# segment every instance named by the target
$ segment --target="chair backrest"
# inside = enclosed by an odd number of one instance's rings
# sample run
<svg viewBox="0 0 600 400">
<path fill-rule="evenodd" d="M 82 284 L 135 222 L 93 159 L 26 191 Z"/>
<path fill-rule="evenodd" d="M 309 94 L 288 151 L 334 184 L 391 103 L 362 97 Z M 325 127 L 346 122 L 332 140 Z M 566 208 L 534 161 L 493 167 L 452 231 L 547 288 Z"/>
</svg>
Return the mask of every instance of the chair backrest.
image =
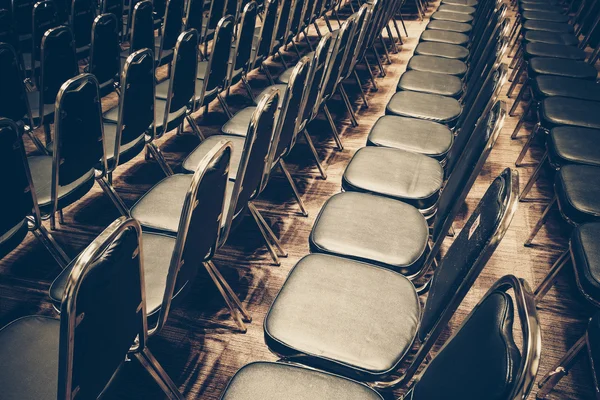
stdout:
<svg viewBox="0 0 600 400">
<path fill-rule="evenodd" d="M 225 1 L 224 10 L 224 15 L 232 15 L 230 16 L 234 17 L 234 21 L 237 23 L 235 19 L 238 13 L 237 11 L 238 9 L 238 5 L 241 4 L 241 1 L 235 0 L 227 0 Z"/>
<path fill-rule="evenodd" d="M 137 2 L 133 8 L 130 44 L 130 54 L 136 51 L 141 50 L 146 48 L 151 50 L 154 55 L 154 37 L 153 6 L 151 0 L 143 0 Z"/>
<path fill-rule="evenodd" d="M 204 35 L 201 39 L 202 43 L 208 40 L 208 29 L 215 29 L 219 21 L 225 16 L 224 14 L 225 0 L 210 0 L 210 6 L 207 18 L 206 29 Z"/>
<path fill-rule="evenodd" d="M 306 4 L 303 15 L 301 29 L 304 29 L 312 22 L 314 18 L 314 9 L 316 5 L 316 0 L 305 0 L 304 3 Z"/>
<path fill-rule="evenodd" d="M 307 0 L 296 0 L 294 8 L 291 17 L 290 26 L 288 31 L 288 35 L 285 45 L 291 38 L 299 33 L 301 23 L 304 12 L 307 6 Z"/>
<path fill-rule="evenodd" d="M 174 49 L 183 27 L 183 0 L 167 0 L 166 11 L 161 31 L 160 54 L 164 51 Z"/>
<path fill-rule="evenodd" d="M 340 75 L 340 79 L 343 80 L 347 79 L 352 73 L 357 62 L 357 58 L 359 54 L 359 50 L 363 44 L 364 35 L 368 20 L 368 11 L 371 5 L 367 4 L 363 4 L 357 12 L 354 31 L 348 44 L 348 53 L 343 64 Z"/>
<path fill-rule="evenodd" d="M 365 19 L 362 35 L 362 40 L 361 45 L 358 49 L 358 53 L 356 56 L 356 60 L 355 64 L 362 61 L 371 45 L 371 38 L 372 34 L 375 15 L 378 7 L 381 0 L 373 0 L 369 5 Z"/>
<path fill-rule="evenodd" d="M 117 17 L 113 14 L 101 14 L 94 21 L 92 29 L 92 43 L 90 53 L 89 72 L 95 75 L 100 84 L 101 88 L 110 87 L 118 76 L 120 71 L 120 52 L 118 26 Z"/>
<path fill-rule="evenodd" d="M 199 32 L 203 31 L 202 30 L 202 25 L 204 10 L 204 0 L 187 0 L 187 6 L 185 20 L 185 30 L 195 29 Z"/>
<path fill-rule="evenodd" d="M 92 74 L 86 73 L 70 79 L 62 85 L 56 99 L 55 123 L 53 147 L 52 178 L 51 195 L 53 212 L 58 209 L 58 198 L 59 186 L 66 186 L 89 174 L 95 173 L 99 160 L 103 171 L 107 169 L 104 147 L 104 139 L 102 119 L 102 113 L 98 82 Z"/>
<path fill-rule="evenodd" d="M 78 257 L 67 282 L 61 305 L 60 338 L 59 345 L 58 398 L 66 400 L 76 398 L 95 399 L 101 393 L 138 339 L 138 349 L 143 350 L 146 344 L 146 313 L 142 247 L 141 242 L 141 227 L 137 221 L 121 217 L 100 234 Z"/>
<path fill-rule="evenodd" d="M 283 1 L 282 5 L 278 16 L 275 36 L 277 40 L 281 43 L 285 43 L 291 24 L 292 18 L 292 11 L 294 10 L 297 0 Z"/>
<path fill-rule="evenodd" d="M 154 100 L 155 94 L 154 62 L 152 50 L 144 49 L 131 54 L 126 60 L 121 77 L 121 84 L 122 92 L 119 98 L 119 109 L 115 141 L 113 164 L 108 166 L 109 173 L 118 166 L 119 161 L 120 147 L 134 142 L 138 142 L 147 134 L 151 141 L 155 135 L 154 131 L 155 109 Z"/>
<path fill-rule="evenodd" d="M 95 9 L 94 2 L 90 0 L 72 0 L 71 3 L 70 24 L 75 40 L 75 45 L 78 49 L 91 44 L 92 27 L 95 16 Z"/>
<path fill-rule="evenodd" d="M 234 25 L 233 16 L 229 15 L 222 18 L 217 25 L 210 52 L 203 83 L 202 93 L 197 93 L 195 98 L 199 100 L 194 109 L 205 104 L 205 96 L 216 89 L 225 87 L 226 83 L 229 59 L 233 35 Z"/>
<path fill-rule="evenodd" d="M 507 274 L 494 284 L 475 307 L 458 330 L 444 345 L 418 378 L 414 386 L 405 397 L 414 400 L 422 400 L 438 398 L 484 399 L 494 400 L 519 400 L 527 398 L 534 383 L 538 370 L 541 351 L 541 331 L 533 294 L 526 281 Z M 514 309 L 513 298 L 507 292 L 512 288 L 520 323 L 518 334 L 513 333 Z M 516 344 L 515 337 L 521 338 L 521 350 Z"/>
<path fill-rule="evenodd" d="M 13 20 L 10 8 L 0 8 L 0 43 L 10 44 L 13 48 L 17 49 L 19 46 L 19 41 L 13 25 Z"/>
<path fill-rule="evenodd" d="M 54 104 L 58 93 L 63 83 L 75 76 L 79 73 L 75 51 L 75 45 L 73 35 L 71 30 L 63 25 L 46 31 L 42 39 L 41 50 L 41 58 L 40 91 L 40 99 L 39 110 L 43 110 L 45 104 Z M 43 120 L 43 113 L 41 113 Z"/>
<path fill-rule="evenodd" d="M 149 334 L 156 334 L 166 323 L 172 298 L 186 283 L 195 277 L 197 270 L 203 262 L 210 261 L 217 249 L 227 185 L 231 156 L 233 149 L 231 142 L 222 140 L 206 153 L 198 165 L 185 198 L 180 219 L 175 246 L 169 268 L 165 291 L 156 328 L 151 327 Z"/>
<path fill-rule="evenodd" d="M 507 168 L 492 182 L 462 229 L 453 242 L 435 270 L 430 280 L 430 288 L 417 335 L 422 344 L 403 377 L 408 380 L 412 377 L 434 345 L 497 247 L 508 229 L 517 207 L 519 186 L 517 172 Z"/>
<path fill-rule="evenodd" d="M 252 1 L 244 6 L 239 27 L 237 33 L 237 37 L 234 46 L 231 50 L 233 53 L 233 63 L 229 69 L 230 74 L 227 78 L 227 82 L 225 87 L 229 87 L 232 83 L 233 75 L 241 70 L 245 75 L 251 68 L 251 52 L 254 39 L 254 32 L 256 23 L 257 11 L 257 7 L 256 2 Z"/>
<path fill-rule="evenodd" d="M 258 42 L 253 44 L 256 48 L 254 59 L 252 62 L 253 67 L 257 67 L 257 63 L 261 62 L 270 55 L 273 44 L 276 31 L 275 26 L 277 21 L 278 13 L 282 1 L 278 0 L 267 0 L 265 10 L 265 12 L 260 30 Z"/>
<path fill-rule="evenodd" d="M 354 34 L 356 26 L 356 21 L 357 15 L 353 14 L 344 21 L 337 35 L 333 50 L 325 66 L 326 70 L 322 87 L 319 97 L 318 103 L 321 103 L 329 99 L 335 92 L 340 79 L 343 66 L 348 54 L 350 50 L 349 43 L 350 39 Z"/>
<path fill-rule="evenodd" d="M 259 102 L 253 114 L 249 125 L 233 190 L 231 196 L 229 208 L 226 212 L 225 220 L 219 241 L 219 247 L 225 243 L 234 218 L 240 215 L 248 207 L 248 202 L 256 197 L 264 186 L 263 181 L 268 172 L 268 159 L 273 141 L 275 118 L 279 100 L 279 90 L 271 89 Z"/>
<path fill-rule="evenodd" d="M 465 75 L 465 82 L 471 83 L 470 81 L 471 77 L 476 76 L 481 72 L 482 65 L 485 65 L 491 55 L 497 47 L 498 43 L 505 42 L 504 33 L 509 24 L 509 20 L 502 17 L 501 19 L 494 17 L 490 19 L 490 25 L 486 31 L 481 35 L 482 37 L 478 46 L 472 47 L 470 55 L 470 66 Z M 504 15 L 507 7 L 503 4 L 502 9 L 502 14 Z"/>
<path fill-rule="evenodd" d="M 282 104 L 278 113 L 276 129 L 278 132 L 277 146 L 274 147 L 274 151 L 272 159 L 275 162 L 289 154 L 295 143 L 298 131 L 298 127 L 303 111 L 303 96 L 308 78 L 310 67 L 310 58 L 306 56 L 299 60 L 291 74 L 285 91 L 282 95 L 283 97 Z"/>
<path fill-rule="evenodd" d="M 152 0 L 153 5 L 154 17 L 153 17 L 156 22 L 161 21 L 164 19 L 167 7 L 167 0 Z"/>
<path fill-rule="evenodd" d="M 0 166 L 11 173 L 4 173 L 0 179 L 3 189 L 3 204 L 6 208 L 4 214 L 0 220 L 0 258 L 12 250 L 19 243 L 15 243 L 11 246 L 7 247 L 2 239 L 7 233 L 27 222 L 26 218 L 36 210 L 34 215 L 39 216 L 39 212 L 32 183 L 21 134 L 16 124 L 11 120 L 4 118 L 0 118 Z"/>
<path fill-rule="evenodd" d="M 13 47 L 6 43 L 0 43 L 0 86 L 2 90 L 0 93 L 0 117 L 8 118 L 14 121 L 26 120 L 29 125 L 33 127 L 30 108 L 25 87 L 23 81 L 23 75 L 19 63 L 18 55 Z"/>
<path fill-rule="evenodd" d="M 11 0 L 11 13 L 13 25 L 17 34 L 21 35 L 28 34 L 32 33 L 32 15 L 34 4 L 37 2 L 34 0 Z"/>
<path fill-rule="evenodd" d="M 167 103 L 164 116 L 158 116 L 164 118 L 163 122 L 164 132 L 168 130 L 167 124 L 170 114 L 178 114 L 178 116 L 183 116 L 187 109 L 188 105 L 194 101 L 196 82 L 199 38 L 197 30 L 192 30 L 181 32 L 175 46 L 174 57 L 169 84 Z"/>
<path fill-rule="evenodd" d="M 336 43 L 333 37 L 330 33 L 323 34 L 323 36 L 317 46 L 311 64 L 311 71 L 309 77 L 309 85 L 306 86 L 307 93 L 305 99 L 302 122 L 304 126 L 316 116 L 319 110 L 320 103 L 318 103 L 320 93 L 325 82 L 326 66 L 330 56 L 330 51 Z"/>
<path fill-rule="evenodd" d="M 115 15 L 115 16 L 119 22 L 118 29 L 119 33 L 122 31 L 122 27 L 124 8 L 123 0 L 101 0 L 101 4 L 100 11 L 101 14 L 105 14 L 107 13 Z"/>
<path fill-rule="evenodd" d="M 32 57 L 32 71 L 36 71 L 33 62 L 35 60 L 40 60 L 40 49 L 43 36 L 46 31 L 59 25 L 59 20 L 57 8 L 53 0 L 43 0 L 35 4 L 33 8 L 32 19 L 32 41 L 31 45 Z"/>
</svg>

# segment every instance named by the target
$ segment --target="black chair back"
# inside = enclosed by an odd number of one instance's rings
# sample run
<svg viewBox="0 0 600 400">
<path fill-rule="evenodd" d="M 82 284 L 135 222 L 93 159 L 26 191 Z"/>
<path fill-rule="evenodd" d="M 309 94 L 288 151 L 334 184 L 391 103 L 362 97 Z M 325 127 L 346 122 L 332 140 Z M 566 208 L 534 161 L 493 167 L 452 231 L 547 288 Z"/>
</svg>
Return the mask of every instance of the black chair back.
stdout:
<svg viewBox="0 0 600 400">
<path fill-rule="evenodd" d="M 290 29 L 292 19 L 291 16 L 296 4 L 297 0 L 292 0 L 290 1 L 284 1 L 281 6 L 278 18 L 276 29 L 275 38 L 281 43 L 285 43 Z"/>
<path fill-rule="evenodd" d="M 95 75 L 100 84 L 101 94 L 104 94 L 112 90 L 112 86 L 120 71 L 120 52 L 118 26 L 117 17 L 113 14 L 102 14 L 95 18 L 92 30 L 92 41 L 90 55 L 89 72 Z"/>
<path fill-rule="evenodd" d="M 77 259 L 67 282 L 61 305 L 61 318 L 59 352 L 58 398 L 63 399 L 81 398 L 94 399 L 99 396 L 136 342 L 136 336 L 141 349 L 145 348 L 146 336 L 146 318 L 141 237 L 141 228 L 136 220 L 121 217 L 113 223 L 81 253 Z"/>
<path fill-rule="evenodd" d="M 185 30 L 195 29 L 199 32 L 202 32 L 202 26 L 204 10 L 204 0 L 188 0 L 185 20 L 186 20 Z"/>
<path fill-rule="evenodd" d="M 6 43 L 0 43 L 0 86 L 2 89 L 0 93 L 0 116 L 17 122 L 25 119 L 30 126 L 33 127 L 33 122 L 31 116 L 30 106 L 28 100 L 17 53 L 13 47 Z"/>
<path fill-rule="evenodd" d="M 235 19 L 238 13 L 238 4 L 241 4 L 241 0 L 239 3 L 238 0 L 227 0 L 225 1 L 224 10 L 224 16 L 230 15 L 235 18 L 234 19 L 234 20 L 237 24 L 237 22 Z"/>
<path fill-rule="evenodd" d="M 277 16 L 280 6 L 281 0 L 267 0 L 265 13 L 260 31 L 258 42 L 253 45 L 257 48 L 256 49 L 254 60 L 252 60 L 253 67 L 255 67 L 270 55 L 274 40 L 275 34 L 275 27 L 277 20 Z"/>
<path fill-rule="evenodd" d="M 130 54 L 143 49 L 150 49 L 154 55 L 155 48 L 154 43 L 154 33 L 153 10 L 152 2 L 149 0 L 142 0 L 135 4 L 132 15 L 132 22 L 130 42 Z"/>
<path fill-rule="evenodd" d="M 291 19 L 290 26 L 288 33 L 288 38 L 287 36 L 285 45 L 291 40 L 293 36 L 295 36 L 299 33 L 302 20 L 305 10 L 307 6 L 307 0 L 296 0 Z"/>
<path fill-rule="evenodd" d="M 70 24 L 75 40 L 75 45 L 78 50 L 85 47 L 91 45 L 92 26 L 95 18 L 95 9 L 94 2 L 90 0 L 72 0 L 71 5 Z"/>
<path fill-rule="evenodd" d="M 355 15 L 356 15 L 355 28 L 348 44 L 348 50 L 340 74 L 340 81 L 347 79 L 354 70 L 355 65 L 357 61 L 357 57 L 359 53 L 359 50 L 363 44 L 364 33 L 366 25 L 369 6 L 368 4 L 363 4 Z"/>
<path fill-rule="evenodd" d="M 161 31 L 161 37 L 158 62 L 160 62 L 164 51 L 174 49 L 183 27 L 183 0 L 167 0 L 167 4 L 165 16 Z"/>
<path fill-rule="evenodd" d="M 237 38 L 233 50 L 233 63 L 230 68 L 230 75 L 227 84 L 224 86 L 228 87 L 233 83 L 232 80 L 234 74 L 241 70 L 245 75 L 251 68 L 251 52 L 254 39 L 254 32 L 256 23 L 257 11 L 257 7 L 256 2 L 252 1 L 246 4 L 241 15 L 241 19 L 237 34 Z"/>
<path fill-rule="evenodd" d="M 60 24 L 59 21 L 58 12 L 54 1 L 50 0 L 45 0 L 37 3 L 33 6 L 32 21 L 32 41 L 31 45 L 32 53 L 32 71 L 35 71 L 35 65 L 34 61 L 40 61 L 40 49 L 43 36 L 47 30 L 56 27 Z"/>
<path fill-rule="evenodd" d="M 123 0 L 101 0 L 100 13 L 103 14 L 112 14 L 117 17 L 118 27 L 118 31 L 120 35 L 123 30 L 123 21 L 124 7 Z"/>
<path fill-rule="evenodd" d="M 304 90 L 306 90 L 301 127 L 305 127 L 318 113 L 320 104 L 318 104 L 319 97 L 326 72 L 326 63 L 329 58 L 329 51 L 335 43 L 333 36 L 329 33 L 324 34 L 316 48 L 311 65 L 311 70 L 309 76 L 309 82 Z"/>
<path fill-rule="evenodd" d="M 13 25 L 13 21 L 11 11 L 9 8 L 0 8 L 0 43 L 4 43 L 9 44 L 15 49 L 19 48 L 19 41 L 17 36 Z"/>
<path fill-rule="evenodd" d="M 12 24 L 15 30 L 18 35 L 26 35 L 32 33 L 32 18 L 33 8 L 36 1 L 34 0 L 11 0 L 11 8 Z"/>
</svg>

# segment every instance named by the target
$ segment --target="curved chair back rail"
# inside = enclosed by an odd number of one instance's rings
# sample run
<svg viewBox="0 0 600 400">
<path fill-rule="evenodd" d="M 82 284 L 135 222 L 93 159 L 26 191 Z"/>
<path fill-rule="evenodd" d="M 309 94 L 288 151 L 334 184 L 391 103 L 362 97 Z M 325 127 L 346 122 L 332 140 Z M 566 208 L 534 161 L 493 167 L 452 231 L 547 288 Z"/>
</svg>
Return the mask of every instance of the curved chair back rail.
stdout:
<svg viewBox="0 0 600 400">
<path fill-rule="evenodd" d="M 276 26 L 278 15 L 282 1 L 278 0 L 267 0 L 265 8 L 265 12 L 259 34 L 258 39 L 253 46 L 254 56 L 252 61 L 251 59 L 252 68 L 258 68 L 261 64 L 269 55 L 273 46 L 276 32 Z"/>
<path fill-rule="evenodd" d="M 123 20 L 122 16 L 124 15 L 124 4 L 123 0 L 101 0 L 100 11 L 101 14 L 112 14 L 117 16 L 118 28 L 118 32 L 120 35 L 123 31 Z"/>
<path fill-rule="evenodd" d="M 163 57 L 165 51 L 173 50 L 176 46 L 178 39 L 183 27 L 183 0 L 167 0 L 166 12 L 161 30 L 160 43 L 157 60 L 158 65 L 162 65 L 162 61 L 168 57 Z"/>
<path fill-rule="evenodd" d="M 356 15 L 356 25 L 348 46 L 348 51 L 343 64 L 338 81 L 339 83 L 348 78 L 354 70 L 360 50 L 363 45 L 365 31 L 368 21 L 368 13 L 370 8 L 369 4 L 365 3 L 360 8 L 355 15 Z"/>
<path fill-rule="evenodd" d="M 155 50 L 154 39 L 154 32 L 153 9 L 152 2 L 149 0 L 143 0 L 136 3 L 133 9 L 131 30 L 130 33 L 130 54 L 142 49 L 147 48 L 151 50 L 154 55 L 154 48 Z"/>
<path fill-rule="evenodd" d="M 92 28 L 92 38 L 90 52 L 89 72 L 96 76 L 102 89 L 106 89 L 108 85 L 112 85 L 118 77 L 120 70 L 120 62 L 119 27 L 117 17 L 113 14 L 102 14 L 95 18 Z"/>
<path fill-rule="evenodd" d="M 297 0 L 292 0 L 288 1 L 283 1 L 279 14 L 276 27 L 275 37 L 281 44 L 285 43 L 290 31 L 291 27 L 293 12 L 296 6 Z"/>
<path fill-rule="evenodd" d="M 256 23 L 257 11 L 257 6 L 254 1 L 250 1 L 243 9 L 235 43 L 232 52 L 231 64 L 227 68 L 228 74 L 224 88 L 229 88 L 233 83 L 234 76 L 238 73 L 247 74 L 251 68 L 252 45 L 254 40 L 254 32 Z"/>
<path fill-rule="evenodd" d="M 41 42 L 45 32 L 49 29 L 59 26 L 60 24 L 57 7 L 53 0 L 45 0 L 36 3 L 33 8 L 32 21 L 31 66 L 32 73 L 36 72 L 35 61 L 40 61 L 40 52 Z"/>
</svg>

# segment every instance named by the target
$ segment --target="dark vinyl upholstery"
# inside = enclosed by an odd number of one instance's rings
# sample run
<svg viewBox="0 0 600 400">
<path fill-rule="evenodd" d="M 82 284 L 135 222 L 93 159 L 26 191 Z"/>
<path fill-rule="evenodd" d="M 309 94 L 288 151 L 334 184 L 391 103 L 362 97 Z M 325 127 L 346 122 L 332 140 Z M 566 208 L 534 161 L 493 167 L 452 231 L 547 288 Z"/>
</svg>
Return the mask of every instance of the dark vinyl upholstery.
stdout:
<svg viewBox="0 0 600 400">
<path fill-rule="evenodd" d="M 467 71 L 467 66 L 464 61 L 433 56 L 416 55 L 410 58 L 407 66 L 407 70 L 412 70 L 452 75 L 462 77 Z"/>
<path fill-rule="evenodd" d="M 551 130 L 548 136 L 547 143 L 548 154 L 550 163 L 554 165 L 559 166 L 570 163 L 600 166 L 600 149 L 597 144 L 600 137 L 600 130 L 566 126 L 559 126 Z"/>
<path fill-rule="evenodd" d="M 561 168 L 557 174 L 555 180 L 555 190 L 559 206 L 562 213 L 570 220 L 578 224 L 585 222 L 596 221 L 600 219 L 600 168 L 586 165 L 569 164 Z"/>
<path fill-rule="evenodd" d="M 413 70 L 403 73 L 397 85 L 397 90 L 406 90 L 427 93 L 435 94 L 457 98 L 462 94 L 463 85 L 461 79 L 455 76 L 430 72 L 416 71 Z"/>
<path fill-rule="evenodd" d="M 455 99 L 439 95 L 406 91 L 400 91 L 393 95 L 386 107 L 386 114 L 423 119 L 442 123 L 449 124 L 456 120 L 461 113 L 461 104 Z"/>
<path fill-rule="evenodd" d="M 600 223 L 586 223 L 576 227 L 571 234 L 570 249 L 573 264 L 578 285 L 584 294 L 596 302 L 600 302 L 600 247 L 597 240 L 600 234 Z"/>
<path fill-rule="evenodd" d="M 600 103 L 592 101 L 555 96 L 544 99 L 541 104 L 539 112 L 540 121 L 544 127 L 549 128 L 560 125 L 568 125 L 596 129 L 600 129 L 600 114 L 598 111 Z"/>
</svg>

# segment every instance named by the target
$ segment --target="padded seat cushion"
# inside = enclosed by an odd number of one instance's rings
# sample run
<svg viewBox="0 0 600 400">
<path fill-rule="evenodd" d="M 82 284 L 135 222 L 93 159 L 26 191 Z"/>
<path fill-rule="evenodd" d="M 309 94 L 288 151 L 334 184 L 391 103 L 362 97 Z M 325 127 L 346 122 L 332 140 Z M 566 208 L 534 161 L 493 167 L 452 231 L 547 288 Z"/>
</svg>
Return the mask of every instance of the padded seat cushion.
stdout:
<svg viewBox="0 0 600 400">
<path fill-rule="evenodd" d="M 415 338 L 420 318 L 421 308 L 418 296 L 412 283 L 402 275 L 384 268 L 343 258 L 319 254 L 310 254 L 302 259 L 295 265 L 274 301 L 265 319 L 265 341 L 270 348 L 279 354 L 288 355 L 301 354 L 308 355 L 319 368 L 353 378 L 376 379 L 396 368 L 410 349 Z"/>
<path fill-rule="evenodd" d="M 540 31 L 560 33 L 574 33 L 574 29 L 572 25 L 562 22 L 557 22 L 537 20 L 528 20 L 523 23 L 523 28 L 524 32 L 531 31 Z"/>
<path fill-rule="evenodd" d="M 544 99 L 541 104 L 539 113 L 542 125 L 547 128 L 559 125 L 567 125 L 583 127 L 587 128 L 600 129 L 600 103 L 591 101 L 556 96 Z"/>
<path fill-rule="evenodd" d="M 433 20 L 440 20 L 453 22 L 464 23 L 469 23 L 473 21 L 473 16 L 471 15 L 460 12 L 442 11 L 437 11 L 432 14 L 430 18 Z"/>
<path fill-rule="evenodd" d="M 534 11 L 549 12 L 556 13 L 561 14 L 559 13 L 564 13 L 564 9 L 561 7 L 545 3 L 519 3 L 519 9 L 521 12 L 528 11 Z"/>
<path fill-rule="evenodd" d="M 221 132 L 226 135 L 234 135 L 246 137 L 250 122 L 253 115 L 257 107 L 251 106 L 243 109 L 239 111 L 221 127 Z"/>
<path fill-rule="evenodd" d="M 552 75 L 591 80 L 595 80 L 597 75 L 597 71 L 594 66 L 592 66 L 586 62 L 573 60 L 538 57 L 534 57 L 529 61 L 528 68 L 528 75 L 530 78 L 536 75 Z"/>
<path fill-rule="evenodd" d="M 577 283 L 581 290 L 595 301 L 600 303 L 600 243 L 597 238 L 600 237 L 600 223 L 587 223 L 576 227 L 571 234 L 570 246 L 570 250 Z"/>
<path fill-rule="evenodd" d="M 587 54 L 583 50 L 573 46 L 541 43 L 527 43 L 524 52 L 526 58 L 537 57 L 544 57 L 577 60 L 585 60 Z"/>
<path fill-rule="evenodd" d="M 558 96 L 574 98 L 593 101 L 600 102 L 600 84 L 580 79 L 555 76 L 540 75 L 535 77 L 532 81 L 532 87 L 536 99 L 540 100 L 545 97 Z"/>
<path fill-rule="evenodd" d="M 521 354 L 513 339 L 514 306 L 511 297 L 506 293 L 498 291 L 490 294 L 468 318 L 459 330 L 426 367 L 425 371 L 415 386 L 411 400 L 448 399 L 472 399 L 503 400 L 508 399 L 515 383 L 521 361 Z"/>
<path fill-rule="evenodd" d="M 342 188 L 346 191 L 353 191 L 373 193 L 403 201 L 420 209 L 427 209 L 435 205 L 439 196 L 444 177 L 444 171 L 438 161 L 425 155 L 399 149 L 369 146 L 359 149 L 348 164 L 342 178 Z"/>
<path fill-rule="evenodd" d="M 137 139 L 125 144 L 121 144 L 119 154 L 120 152 L 119 164 L 123 163 L 134 157 L 142 151 L 145 144 L 145 134 L 141 134 Z M 117 125 L 110 123 L 104 123 L 103 125 L 106 156 L 107 160 L 112 161 L 115 155 L 115 148 Z"/>
<path fill-rule="evenodd" d="M 221 400 L 312 400 L 316 399 L 327 400 L 384 400 L 377 392 L 362 384 L 342 377 L 324 372 L 289 364 L 265 362 L 256 362 L 246 365 L 236 372 L 222 395 Z"/>
<path fill-rule="evenodd" d="M 51 206 L 52 178 L 52 156 L 36 156 L 27 158 L 39 206 L 43 208 Z M 80 198 L 88 192 L 94 184 L 95 179 L 93 167 L 84 175 L 70 184 L 65 186 L 58 186 L 58 193 L 59 205 L 64 207 L 71 204 Z"/>
<path fill-rule="evenodd" d="M 567 23 L 569 19 L 569 16 L 555 12 L 549 11 L 525 11 L 521 14 L 523 19 L 527 20 L 548 21 L 558 23 Z"/>
<path fill-rule="evenodd" d="M 427 155 L 440 161 L 444 159 L 453 141 L 453 135 L 449 128 L 445 125 L 429 121 L 412 118 L 408 118 L 397 116 L 386 115 L 379 118 L 371 129 L 366 143 L 371 146 L 379 146 L 395 148 Z"/>
<path fill-rule="evenodd" d="M 436 10 L 445 12 L 462 13 L 471 15 L 475 13 L 476 9 L 475 8 L 471 6 L 459 5 L 445 4 L 441 4 L 438 8 L 439 9 Z"/>
<path fill-rule="evenodd" d="M 462 93 L 462 81 L 457 76 L 429 72 L 417 71 L 406 71 L 401 77 L 397 86 L 397 91 L 404 90 L 429 93 L 458 98 Z"/>
<path fill-rule="evenodd" d="M 469 36 L 462 33 L 449 31 L 437 30 L 425 30 L 420 37 L 420 42 L 433 42 L 446 43 L 456 45 L 466 45 L 469 41 Z"/>
<path fill-rule="evenodd" d="M 200 162 L 208 152 L 210 152 L 220 141 L 225 140 L 232 142 L 233 148 L 230 161 L 229 174 L 229 179 L 234 180 L 236 179 L 243 150 L 245 143 L 245 137 L 229 135 L 213 135 L 207 138 L 188 155 L 183 162 L 182 168 L 189 173 L 193 174 L 196 170 Z"/>
<path fill-rule="evenodd" d="M 415 50 L 415 54 L 420 55 L 433 56 L 447 58 L 461 60 L 465 60 L 469 54 L 469 50 L 464 47 L 451 44 L 444 43 L 430 42 L 422 42 L 417 45 Z"/>
<path fill-rule="evenodd" d="M 539 31 L 529 31 L 525 34 L 524 39 L 526 43 L 540 43 L 559 44 L 572 46 L 576 46 L 579 42 L 577 38 L 574 34 L 564 33 L 559 33 Z"/>
<path fill-rule="evenodd" d="M 442 0 L 441 4 L 445 4 L 458 5 L 474 7 L 478 5 L 478 1 L 476 0 Z"/>
<path fill-rule="evenodd" d="M 559 126 L 551 130 L 548 136 L 547 145 L 550 163 L 557 166 L 561 166 L 570 163 L 600 166 L 600 130 L 565 126 Z"/>
<path fill-rule="evenodd" d="M 161 306 L 163 299 L 166 286 L 168 272 L 176 240 L 174 237 L 156 233 L 142 232 L 143 257 L 144 277 L 146 300 L 147 312 L 149 316 L 157 312 Z M 50 298 L 56 307 L 59 308 L 63 297 L 64 291 L 76 259 L 74 259 L 61 273 L 53 282 L 50 288 L 49 294 Z"/>
<path fill-rule="evenodd" d="M 414 70 L 426 72 L 431 72 L 450 75 L 454 75 L 460 77 L 464 76 L 467 70 L 467 65 L 463 61 L 439 57 L 415 55 L 416 56 L 411 57 L 407 66 L 407 70 Z"/>
<path fill-rule="evenodd" d="M 449 97 L 431 94 L 405 91 L 395 93 L 386 106 L 386 114 L 403 116 L 428 120 L 444 123 L 450 123 L 457 119 L 461 112 L 461 105 L 457 100 Z"/>
<path fill-rule="evenodd" d="M 323 206 L 313 226 L 309 239 L 312 252 L 332 254 L 376 264 L 399 271 L 406 272 L 419 268 L 424 257 L 428 238 L 428 227 L 425 219 L 417 209 L 407 204 L 380 196 L 354 192 L 347 192 L 333 195 Z"/>
<path fill-rule="evenodd" d="M 455 32 L 462 33 L 469 33 L 472 29 L 472 25 L 465 23 L 441 20 L 431 20 L 426 27 L 427 30 L 442 30 Z"/>
<path fill-rule="evenodd" d="M 562 167 L 556 175 L 555 184 L 555 190 L 561 212 L 570 220 L 577 224 L 600 220 L 600 168 L 586 165 L 569 164 Z"/>
<path fill-rule="evenodd" d="M 53 400 L 57 398 L 60 324 L 59 320 L 41 316 L 28 316 L 13 321 L 0 330 L 0 364 L 2 371 L 0 375 L 0 384 L 3 400 L 22 400 L 26 399 L 47 400 Z"/>
</svg>

